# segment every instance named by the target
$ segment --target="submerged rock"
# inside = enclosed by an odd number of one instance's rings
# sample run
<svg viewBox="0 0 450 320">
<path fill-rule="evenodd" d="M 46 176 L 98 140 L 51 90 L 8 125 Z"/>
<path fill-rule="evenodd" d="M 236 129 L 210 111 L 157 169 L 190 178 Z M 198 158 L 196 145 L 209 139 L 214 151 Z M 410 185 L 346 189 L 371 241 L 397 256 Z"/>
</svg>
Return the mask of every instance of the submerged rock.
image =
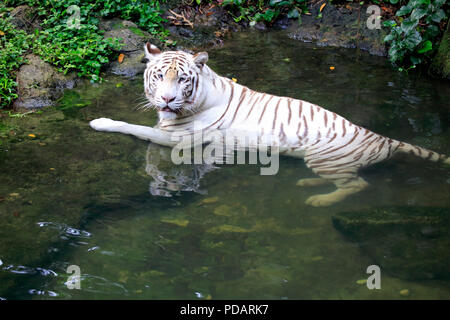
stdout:
<svg viewBox="0 0 450 320">
<path fill-rule="evenodd" d="M 21 66 L 17 74 L 17 89 L 19 98 L 14 102 L 13 106 L 16 111 L 19 111 L 25 109 L 34 109 L 41 108 L 53 105 L 54 101 L 61 96 L 63 89 L 69 88 L 70 89 L 74 88 L 76 81 L 74 74 L 65 75 L 62 73 L 57 71 L 54 67 L 37 56 L 33 54 L 26 55 L 27 64 Z"/>
<path fill-rule="evenodd" d="M 342 232 L 349 239 L 358 243 L 362 251 L 371 257 L 373 263 L 380 266 L 382 272 L 385 271 L 399 278 L 406 279 L 433 279 L 450 278 L 450 229 L 450 209 L 446 208 L 396 207 L 388 207 L 352 212 L 343 212 L 336 215 L 332 218 L 335 228 Z"/>
</svg>

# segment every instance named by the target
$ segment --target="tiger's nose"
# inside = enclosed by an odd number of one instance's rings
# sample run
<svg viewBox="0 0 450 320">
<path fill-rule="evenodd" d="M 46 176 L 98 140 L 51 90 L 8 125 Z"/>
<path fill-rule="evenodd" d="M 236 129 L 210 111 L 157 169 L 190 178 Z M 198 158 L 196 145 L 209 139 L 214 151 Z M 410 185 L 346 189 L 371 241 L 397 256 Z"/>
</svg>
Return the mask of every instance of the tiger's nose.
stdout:
<svg viewBox="0 0 450 320">
<path fill-rule="evenodd" d="M 162 96 L 162 98 L 167 104 L 175 100 L 175 97 L 171 96 Z"/>
</svg>

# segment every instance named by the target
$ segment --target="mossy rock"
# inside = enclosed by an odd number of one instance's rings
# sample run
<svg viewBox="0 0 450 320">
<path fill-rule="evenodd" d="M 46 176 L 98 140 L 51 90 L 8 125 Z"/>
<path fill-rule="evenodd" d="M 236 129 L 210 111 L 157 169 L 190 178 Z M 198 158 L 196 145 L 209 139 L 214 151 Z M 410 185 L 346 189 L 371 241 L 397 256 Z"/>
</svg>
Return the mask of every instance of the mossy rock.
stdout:
<svg viewBox="0 0 450 320">
<path fill-rule="evenodd" d="M 437 279 L 450 278 L 450 229 L 450 208 L 404 207 L 386 207 L 359 211 L 339 213 L 332 218 L 334 226 L 348 238 L 359 244 L 362 251 L 373 259 L 373 263 L 381 266 L 381 272 L 385 271 L 394 276 L 404 279 Z"/>
<path fill-rule="evenodd" d="M 447 29 L 442 39 L 437 52 L 433 60 L 429 70 L 430 74 L 444 78 L 450 80 L 450 35 L 449 24 L 447 24 Z"/>
</svg>

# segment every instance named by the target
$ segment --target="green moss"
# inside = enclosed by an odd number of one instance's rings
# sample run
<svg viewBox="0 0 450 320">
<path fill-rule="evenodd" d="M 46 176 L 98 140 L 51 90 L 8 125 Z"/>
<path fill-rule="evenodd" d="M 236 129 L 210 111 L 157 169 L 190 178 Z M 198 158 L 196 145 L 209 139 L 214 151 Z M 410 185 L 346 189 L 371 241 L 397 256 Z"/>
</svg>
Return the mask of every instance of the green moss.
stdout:
<svg viewBox="0 0 450 320">
<path fill-rule="evenodd" d="M 139 36 L 142 36 L 143 37 L 147 35 L 140 29 L 136 27 L 129 27 L 127 28 L 135 34 Z"/>
<path fill-rule="evenodd" d="M 437 52 L 434 58 L 430 67 L 430 74 L 437 75 L 443 78 L 450 79 L 450 36 L 449 23 L 447 29 L 442 39 Z"/>
</svg>

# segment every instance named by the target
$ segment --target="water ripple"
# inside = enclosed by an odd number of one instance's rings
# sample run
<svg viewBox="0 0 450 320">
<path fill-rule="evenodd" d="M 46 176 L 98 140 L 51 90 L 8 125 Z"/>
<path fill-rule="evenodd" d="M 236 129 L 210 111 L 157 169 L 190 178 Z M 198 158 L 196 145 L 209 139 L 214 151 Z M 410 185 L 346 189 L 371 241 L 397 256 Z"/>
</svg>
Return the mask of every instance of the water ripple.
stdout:
<svg viewBox="0 0 450 320">
<path fill-rule="evenodd" d="M 8 265 L 8 266 L 3 267 L 3 270 L 16 274 L 27 274 L 32 275 L 39 274 L 43 276 L 54 276 L 54 277 L 58 276 L 58 274 L 52 270 L 39 267 L 29 267 L 20 265 L 16 266 L 12 265 Z"/>
<path fill-rule="evenodd" d="M 58 230 L 63 238 L 66 235 L 70 237 L 73 237 L 90 238 L 92 234 L 86 231 L 74 228 L 62 223 L 46 222 L 39 222 L 36 224 L 40 227 L 47 227 L 51 229 Z"/>
<path fill-rule="evenodd" d="M 27 291 L 29 292 L 28 293 L 32 295 L 46 295 L 51 297 L 55 297 L 59 295 L 55 292 L 53 291 L 39 290 L 35 289 L 31 289 Z"/>
</svg>

